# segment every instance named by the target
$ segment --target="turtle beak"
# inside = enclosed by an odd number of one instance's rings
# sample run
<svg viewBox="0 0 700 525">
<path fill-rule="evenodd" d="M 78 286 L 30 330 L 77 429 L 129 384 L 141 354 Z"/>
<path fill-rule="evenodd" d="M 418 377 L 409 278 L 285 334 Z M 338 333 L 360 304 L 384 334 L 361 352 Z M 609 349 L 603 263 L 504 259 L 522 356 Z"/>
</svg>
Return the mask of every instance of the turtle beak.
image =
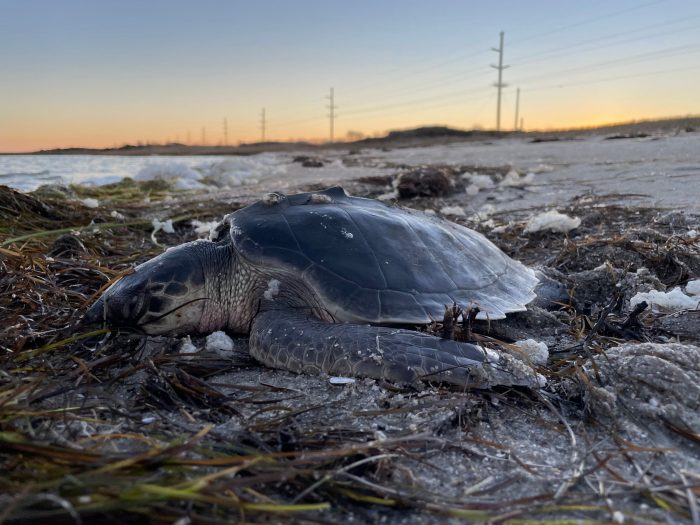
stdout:
<svg viewBox="0 0 700 525">
<path fill-rule="evenodd" d="M 130 328 L 138 326 L 146 311 L 149 297 L 147 292 L 143 288 L 140 278 L 135 274 L 129 274 L 115 283 L 102 294 L 88 309 L 80 323 L 84 326 L 100 326 L 105 325 L 116 328 Z"/>
<path fill-rule="evenodd" d="M 90 306 L 79 323 L 80 326 L 89 327 L 105 325 L 106 316 L 106 312 L 104 300 L 101 296 L 97 301 Z"/>
</svg>

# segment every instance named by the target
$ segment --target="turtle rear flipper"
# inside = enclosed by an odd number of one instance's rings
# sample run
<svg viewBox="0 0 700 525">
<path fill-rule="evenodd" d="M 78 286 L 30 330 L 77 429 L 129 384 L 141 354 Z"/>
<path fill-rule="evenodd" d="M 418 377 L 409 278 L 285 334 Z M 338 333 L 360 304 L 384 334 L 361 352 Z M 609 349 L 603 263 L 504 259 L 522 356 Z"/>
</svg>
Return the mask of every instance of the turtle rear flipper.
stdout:
<svg viewBox="0 0 700 525">
<path fill-rule="evenodd" d="M 412 385 L 421 380 L 447 383 L 464 387 L 487 388 L 497 385 L 516 385 L 537 388 L 541 386 L 539 376 L 531 368 L 516 360 L 503 356 L 492 357 L 476 345 L 449 340 L 410 330 L 347 323 L 335 324 L 324 323 L 300 311 L 283 309 L 266 311 L 256 317 L 251 328 L 250 341 L 250 354 L 265 365 L 297 372 L 365 377 Z"/>
</svg>

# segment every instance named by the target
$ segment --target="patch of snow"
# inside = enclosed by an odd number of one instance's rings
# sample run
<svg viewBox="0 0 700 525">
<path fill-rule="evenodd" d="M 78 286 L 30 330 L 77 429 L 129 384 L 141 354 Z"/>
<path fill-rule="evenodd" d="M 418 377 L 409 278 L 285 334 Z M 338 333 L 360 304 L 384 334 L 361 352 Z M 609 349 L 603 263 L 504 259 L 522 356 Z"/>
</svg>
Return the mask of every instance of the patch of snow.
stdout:
<svg viewBox="0 0 700 525">
<path fill-rule="evenodd" d="M 676 287 L 669 292 L 663 292 L 656 290 L 652 290 L 648 292 L 639 292 L 630 299 L 630 307 L 633 308 L 642 301 L 646 302 L 655 310 L 678 311 L 687 309 L 692 310 L 700 308 L 700 297 L 690 297 L 681 291 L 680 287 Z"/>
<path fill-rule="evenodd" d="M 686 286 L 686 293 L 693 296 L 700 295 L 700 279 L 695 279 L 697 280 L 692 280 L 687 283 Z"/>
<path fill-rule="evenodd" d="M 206 350 L 218 353 L 227 352 L 232 352 L 234 345 L 233 340 L 226 334 L 222 331 L 216 331 L 207 336 L 205 346 Z"/>
<path fill-rule="evenodd" d="M 549 231 L 565 233 L 578 227 L 581 223 L 581 219 L 577 217 L 572 217 L 562 214 L 555 210 L 551 210 L 537 215 L 529 219 L 524 230 L 525 233 L 532 233 L 542 231 Z"/>
<path fill-rule="evenodd" d="M 152 416 L 143 416 L 141 422 L 144 424 L 149 424 L 154 422 L 156 418 Z"/>
<path fill-rule="evenodd" d="M 89 208 L 96 208 L 99 206 L 99 202 L 97 199 L 93 198 L 84 198 L 86 199 L 81 199 L 80 202 L 85 206 Z"/>
<path fill-rule="evenodd" d="M 276 279 L 272 279 L 268 282 L 268 286 L 264 293 L 264 298 L 267 300 L 272 300 L 279 294 L 280 282 Z"/>
<path fill-rule="evenodd" d="M 686 237 L 693 238 L 698 236 L 698 231 L 694 229 L 687 231 L 686 233 Z"/>
<path fill-rule="evenodd" d="M 537 341 L 533 339 L 527 339 L 525 340 L 516 341 L 515 344 L 526 354 L 528 358 L 534 365 L 541 366 L 546 365 L 549 355 L 548 347 L 545 343 Z"/>
<path fill-rule="evenodd" d="M 110 216 L 118 220 L 122 220 L 125 219 L 125 216 L 117 211 L 115 210 L 113 210 L 110 214 Z"/>
<path fill-rule="evenodd" d="M 440 213 L 443 215 L 454 216 L 466 216 L 465 212 L 463 208 L 458 206 L 446 206 L 440 209 Z"/>
</svg>

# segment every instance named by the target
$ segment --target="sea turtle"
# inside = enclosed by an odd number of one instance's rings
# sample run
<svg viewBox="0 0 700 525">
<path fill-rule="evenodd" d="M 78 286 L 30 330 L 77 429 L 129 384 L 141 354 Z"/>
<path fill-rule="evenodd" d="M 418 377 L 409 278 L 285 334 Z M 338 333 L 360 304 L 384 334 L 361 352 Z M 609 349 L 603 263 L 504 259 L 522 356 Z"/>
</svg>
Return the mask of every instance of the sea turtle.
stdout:
<svg viewBox="0 0 700 525">
<path fill-rule="evenodd" d="M 502 319 L 510 312 L 522 311 L 535 296 L 533 291 L 538 281 L 534 271 L 506 255 L 482 235 L 456 224 L 423 213 L 364 198 L 351 197 L 340 187 L 288 196 L 272 192 L 259 201 L 226 216 L 209 238 L 177 246 L 142 264 L 108 288 L 87 312 L 85 320 L 152 334 L 210 333 L 216 330 L 250 334 L 250 353 L 265 365 L 300 372 L 363 376 L 407 383 L 423 379 L 484 388 L 494 384 L 539 385 L 539 378 L 529 366 L 507 356 L 500 356 L 477 345 L 445 339 L 405 328 L 425 324 L 443 316 L 445 304 L 478 305 L 480 316 L 493 320 Z"/>
</svg>

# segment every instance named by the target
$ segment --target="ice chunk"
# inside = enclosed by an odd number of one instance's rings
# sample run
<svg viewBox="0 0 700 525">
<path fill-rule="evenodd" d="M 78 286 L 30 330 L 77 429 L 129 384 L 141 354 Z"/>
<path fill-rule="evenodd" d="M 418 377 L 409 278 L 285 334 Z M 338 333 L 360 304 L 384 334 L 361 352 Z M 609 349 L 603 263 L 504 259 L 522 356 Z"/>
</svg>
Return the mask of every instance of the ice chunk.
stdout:
<svg viewBox="0 0 700 525">
<path fill-rule="evenodd" d="M 700 279 L 695 279 L 697 280 L 692 280 L 687 283 L 686 286 L 686 293 L 693 296 L 700 295 Z"/>
<path fill-rule="evenodd" d="M 357 379 L 345 377 L 335 377 L 335 376 L 329 378 L 329 382 L 331 385 L 338 386 L 342 386 L 355 383 Z"/>
<path fill-rule="evenodd" d="M 639 292 L 630 299 L 630 306 L 633 308 L 642 301 L 646 302 L 651 306 L 653 310 L 667 310 L 675 311 L 688 309 L 692 310 L 700 308 L 700 297 L 690 297 L 682 292 L 680 288 L 676 287 L 669 292 L 663 292 L 656 290 L 652 290 L 648 292 Z"/>
<path fill-rule="evenodd" d="M 175 162 L 162 162 L 145 165 L 134 177 L 135 180 L 143 181 L 152 180 L 165 180 L 167 181 L 181 179 L 189 179 L 195 181 L 202 179 L 202 174 L 183 164 Z"/>
<path fill-rule="evenodd" d="M 529 219 L 524 230 L 525 233 L 532 233 L 542 231 L 567 232 L 576 228 L 581 224 L 581 219 L 577 217 L 572 217 L 562 214 L 555 210 L 551 210 L 537 215 Z"/>
<path fill-rule="evenodd" d="M 515 345 L 519 347 L 529 359 L 531 363 L 538 366 L 542 366 L 546 365 L 549 355 L 548 348 L 546 344 L 542 342 L 539 342 L 533 339 L 527 339 L 525 340 L 516 341 Z"/>
<path fill-rule="evenodd" d="M 465 190 L 468 195 L 475 195 L 482 189 L 490 188 L 494 186 L 494 182 L 488 175 L 474 174 L 470 174 L 463 177 L 468 178 L 469 184 Z"/>
<path fill-rule="evenodd" d="M 99 202 L 97 199 L 93 198 L 85 198 L 80 201 L 83 205 L 89 208 L 96 208 L 99 206 Z"/>
<path fill-rule="evenodd" d="M 521 177 L 516 170 L 510 170 L 506 175 L 500 183 L 500 187 L 524 187 L 533 184 L 535 176 L 534 173 L 529 173 L 526 175 Z"/>
<path fill-rule="evenodd" d="M 179 353 L 184 354 L 189 354 L 197 352 L 198 348 L 192 343 L 190 338 L 191 337 L 187 336 L 181 339 L 181 343 L 179 349 Z"/>
<path fill-rule="evenodd" d="M 233 340 L 226 334 L 222 331 L 216 331 L 207 336 L 205 346 L 206 350 L 221 353 L 230 352 L 233 350 L 234 344 Z"/>
</svg>

